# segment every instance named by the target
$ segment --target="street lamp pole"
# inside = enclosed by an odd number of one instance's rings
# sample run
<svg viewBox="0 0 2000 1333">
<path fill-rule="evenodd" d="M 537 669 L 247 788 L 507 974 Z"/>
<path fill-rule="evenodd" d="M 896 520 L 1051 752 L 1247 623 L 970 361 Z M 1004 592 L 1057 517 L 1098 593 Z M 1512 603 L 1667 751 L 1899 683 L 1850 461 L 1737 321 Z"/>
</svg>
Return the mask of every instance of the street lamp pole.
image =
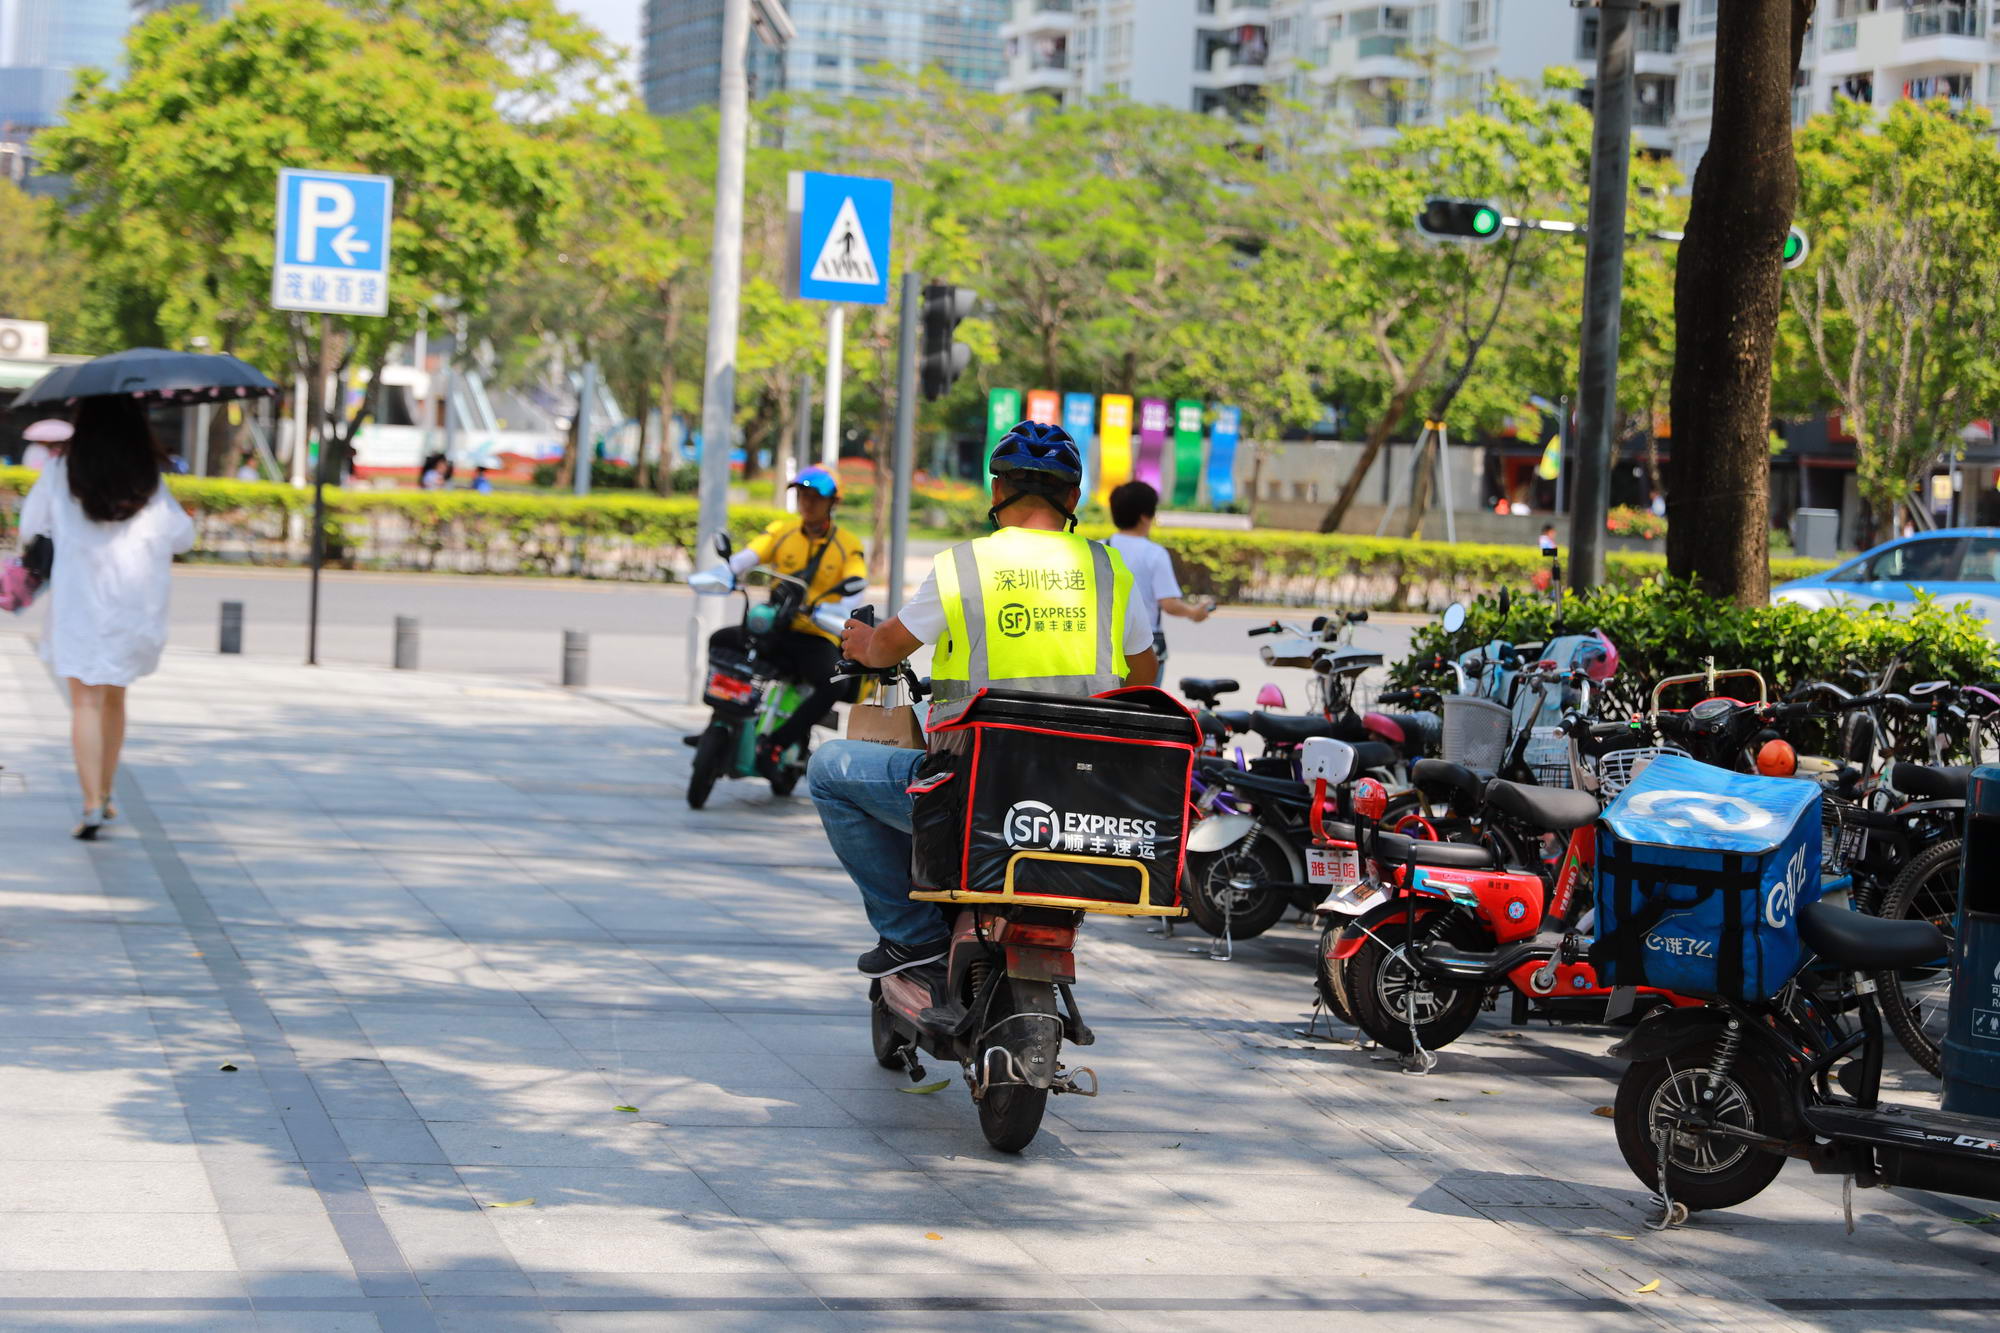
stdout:
<svg viewBox="0 0 2000 1333">
<path fill-rule="evenodd" d="M 746 62 L 752 0 L 723 0 L 718 147 L 702 417 L 697 546 L 692 559 L 697 566 L 712 557 L 714 538 L 727 529 L 727 492 L 736 405 L 736 362 L 739 330 L 744 186 L 747 151 L 748 92 Z M 690 623 L 688 701 L 696 699 L 696 657 L 715 627 L 719 627 L 721 606 L 697 597 Z"/>
</svg>

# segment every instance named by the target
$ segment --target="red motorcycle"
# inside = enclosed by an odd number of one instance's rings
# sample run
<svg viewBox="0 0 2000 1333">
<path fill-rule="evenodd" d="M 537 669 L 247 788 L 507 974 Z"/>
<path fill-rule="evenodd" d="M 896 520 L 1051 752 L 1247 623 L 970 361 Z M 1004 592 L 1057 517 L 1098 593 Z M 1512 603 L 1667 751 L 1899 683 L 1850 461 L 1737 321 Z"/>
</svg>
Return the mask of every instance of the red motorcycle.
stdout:
<svg viewBox="0 0 2000 1333">
<path fill-rule="evenodd" d="M 1598 1020 L 1610 995 L 1586 957 L 1596 850 L 1597 796 L 1585 791 L 1493 780 L 1483 784 L 1477 843 L 1429 841 L 1381 831 L 1371 821 L 1387 801 L 1368 781 L 1354 784 L 1348 800 L 1351 820 L 1329 819 L 1316 807 L 1314 828 L 1331 853 L 1357 869 L 1357 879 L 1321 904 L 1328 921 L 1317 957 L 1319 992 L 1332 1011 L 1382 1045 L 1421 1061 L 1462 1034 L 1502 990 L 1513 994 L 1513 1019 Z M 1625 733 L 1625 725 L 1576 722 L 1603 735 Z M 1688 1003 L 1663 991 L 1641 990 L 1653 1002 Z M 1545 859 L 1539 849 L 1554 841 L 1557 853 Z"/>
</svg>

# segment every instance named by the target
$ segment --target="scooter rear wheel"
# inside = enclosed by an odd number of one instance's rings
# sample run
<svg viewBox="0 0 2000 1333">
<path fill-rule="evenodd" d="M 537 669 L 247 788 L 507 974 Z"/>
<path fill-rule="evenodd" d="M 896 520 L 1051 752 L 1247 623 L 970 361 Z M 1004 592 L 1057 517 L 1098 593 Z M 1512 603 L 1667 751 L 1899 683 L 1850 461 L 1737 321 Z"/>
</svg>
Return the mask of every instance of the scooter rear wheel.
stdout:
<svg viewBox="0 0 2000 1333">
<path fill-rule="evenodd" d="M 883 1001 L 877 999 L 871 1006 L 871 1033 L 874 1055 L 879 1065 L 885 1069 L 900 1070 L 904 1068 L 904 1061 L 900 1053 L 909 1043 L 905 1037 L 897 1031 Z"/>
<path fill-rule="evenodd" d="M 692 809 L 699 810 L 703 808 L 724 765 L 725 754 L 730 738 L 728 729 L 719 723 L 712 723 L 700 738 L 693 757 L 686 801 Z"/>
<path fill-rule="evenodd" d="M 1049 1090 L 1016 1083 L 990 1085 L 977 1103 L 981 1130 L 990 1145 L 1000 1152 L 1020 1153 L 1036 1136 L 1045 1113 Z M 987 1026 L 989 1030 L 1002 1019 L 1016 1013 L 1055 1013 L 1054 988 L 1046 983 L 1027 982 L 1010 978 L 1000 986 L 989 1008 Z"/>
<path fill-rule="evenodd" d="M 1218 852 L 1186 854 L 1187 907 L 1194 922 L 1212 936 L 1248 939 L 1263 934 L 1282 920 L 1291 902 L 1288 894 L 1272 886 L 1293 878 L 1288 859 L 1273 833 L 1260 829 L 1254 840 L 1237 843 Z"/>
<path fill-rule="evenodd" d="M 1707 1070 L 1716 1048 L 1713 1042 L 1704 1042 L 1662 1058 L 1630 1064 L 1618 1087 L 1613 1109 L 1617 1140 L 1628 1167 L 1647 1189 L 1657 1191 L 1660 1184 L 1658 1150 L 1652 1133 L 1660 1117 L 1688 1113 L 1706 1105 L 1720 1123 L 1788 1140 L 1793 1133 L 1791 1103 L 1782 1076 L 1751 1046 L 1741 1050 L 1718 1081 Z M 1669 1143 L 1666 1185 L 1673 1200 L 1693 1210 L 1730 1208 L 1756 1196 L 1778 1176 L 1787 1158 L 1738 1140 L 1703 1135 Z"/>
<path fill-rule="evenodd" d="M 1355 1025 L 1352 1006 L 1344 986 L 1344 960 L 1328 957 L 1328 951 L 1344 929 L 1345 921 L 1336 921 L 1327 925 L 1321 935 L 1316 949 L 1315 964 L 1317 993 L 1330 1012 L 1342 1022 L 1351 1026 Z"/>
</svg>

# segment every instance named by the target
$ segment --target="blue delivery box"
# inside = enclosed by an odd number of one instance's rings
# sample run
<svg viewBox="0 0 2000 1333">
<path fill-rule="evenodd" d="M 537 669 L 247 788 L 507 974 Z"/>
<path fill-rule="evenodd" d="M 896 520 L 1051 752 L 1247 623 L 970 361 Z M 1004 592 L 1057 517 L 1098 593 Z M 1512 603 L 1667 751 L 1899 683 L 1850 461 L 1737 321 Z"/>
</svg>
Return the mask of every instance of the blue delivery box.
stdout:
<svg viewBox="0 0 2000 1333">
<path fill-rule="evenodd" d="M 1798 909 L 1820 897 L 1820 790 L 1812 781 L 1747 775 L 1704 764 L 1684 756 L 1666 755 L 1649 762 L 1602 814 L 1598 835 L 1596 940 L 1591 955 L 1606 985 L 1658 987 L 1691 996 L 1758 1001 L 1772 997 L 1798 969 L 1802 952 L 1796 925 Z"/>
</svg>

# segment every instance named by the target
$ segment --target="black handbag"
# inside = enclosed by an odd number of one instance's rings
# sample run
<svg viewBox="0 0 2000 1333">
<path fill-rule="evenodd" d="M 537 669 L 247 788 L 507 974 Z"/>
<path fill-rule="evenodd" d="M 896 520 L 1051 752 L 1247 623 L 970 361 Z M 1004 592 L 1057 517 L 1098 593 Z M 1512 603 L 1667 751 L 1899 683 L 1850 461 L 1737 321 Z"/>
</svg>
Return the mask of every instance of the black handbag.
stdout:
<svg viewBox="0 0 2000 1333">
<path fill-rule="evenodd" d="M 24 569 L 41 583 L 47 583 L 52 576 L 54 556 L 53 540 L 48 535 L 38 535 L 30 540 L 22 552 L 20 558 Z"/>
</svg>

